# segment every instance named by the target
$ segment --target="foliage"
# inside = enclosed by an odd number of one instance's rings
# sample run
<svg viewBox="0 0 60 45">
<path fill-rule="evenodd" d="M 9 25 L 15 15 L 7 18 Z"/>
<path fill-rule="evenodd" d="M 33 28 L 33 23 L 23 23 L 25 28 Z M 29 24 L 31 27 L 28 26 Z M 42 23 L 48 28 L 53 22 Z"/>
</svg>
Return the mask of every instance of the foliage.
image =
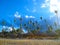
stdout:
<svg viewBox="0 0 60 45">
<path fill-rule="evenodd" d="M 55 31 L 58 36 L 60 36 L 60 29 L 58 29 Z"/>
<path fill-rule="evenodd" d="M 20 23 L 19 26 L 20 24 L 19 28 L 15 29 L 13 25 L 13 23 L 11 27 L 12 27 L 12 31 L 5 31 L 9 29 L 3 29 L 2 27 L 2 32 L 0 32 L 0 37 L 7 38 L 28 38 L 26 37 L 31 38 L 40 38 L 41 36 L 45 37 L 43 36 L 47 36 L 47 35 L 48 34 L 52 32 L 53 30 L 53 29 L 52 25 L 50 25 L 48 24 L 46 19 L 44 19 L 45 24 L 46 22 L 47 31 L 46 32 L 48 33 L 46 35 L 44 34 L 43 34 L 39 32 L 43 29 L 41 27 L 43 26 L 39 25 L 41 24 L 37 22 L 39 21 L 34 21 L 30 19 L 28 22 L 29 23 L 26 23 L 22 24 L 23 19 L 21 18 L 19 18 Z M 60 29 L 58 29 L 55 31 L 58 36 L 60 36 L 59 33 L 60 35 Z M 24 27 L 26 29 L 27 33 L 24 33 L 23 28 Z M 17 20 L 15 18 L 14 20 L 14 24 L 16 24 Z M 5 25 L 5 21 L 3 21 L 2 24 Z M 43 19 L 41 15 L 40 20 L 42 20 Z M 57 26 L 56 23 L 55 24 L 54 22 L 55 26 Z"/>
</svg>

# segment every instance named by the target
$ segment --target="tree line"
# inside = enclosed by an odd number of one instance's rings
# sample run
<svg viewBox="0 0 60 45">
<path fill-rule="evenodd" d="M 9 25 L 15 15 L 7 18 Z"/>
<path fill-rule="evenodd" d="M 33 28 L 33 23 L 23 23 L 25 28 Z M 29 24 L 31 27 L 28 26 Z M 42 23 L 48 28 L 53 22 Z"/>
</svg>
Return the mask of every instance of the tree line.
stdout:
<svg viewBox="0 0 60 45">
<path fill-rule="evenodd" d="M 22 24 L 23 18 L 19 18 L 20 24 L 19 23 L 19 28 L 15 29 L 12 23 L 12 26 L 11 24 L 12 31 L 8 31 L 7 32 L 8 28 L 4 29 L 5 28 L 2 28 L 2 32 L 0 32 L 0 37 L 3 38 L 35 38 L 48 37 L 60 37 L 60 29 L 58 28 L 54 30 L 53 26 L 54 27 L 57 27 L 57 23 L 55 22 L 54 21 L 54 26 L 48 24 L 46 19 L 44 19 L 41 17 L 40 18 L 41 21 L 44 20 L 44 21 L 46 25 L 45 26 L 47 27 L 46 32 L 41 33 L 40 31 L 44 28 L 42 26 L 39 22 L 38 24 L 38 21 L 34 21 L 30 19 L 27 23 Z M 7 23 L 4 21 L 2 21 L 2 24 L 5 25 Z M 14 22 L 15 25 L 17 21 L 16 19 L 13 20 Z M 27 30 L 27 32 L 26 34 L 23 30 L 23 26 L 26 32 Z"/>
</svg>

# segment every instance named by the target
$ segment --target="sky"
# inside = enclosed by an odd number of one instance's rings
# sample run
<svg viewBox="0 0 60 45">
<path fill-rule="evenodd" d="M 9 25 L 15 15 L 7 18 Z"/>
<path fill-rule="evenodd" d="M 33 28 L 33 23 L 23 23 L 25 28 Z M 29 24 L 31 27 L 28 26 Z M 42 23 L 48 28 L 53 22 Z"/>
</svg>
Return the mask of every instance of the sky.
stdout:
<svg viewBox="0 0 60 45">
<path fill-rule="evenodd" d="M 59 12 L 57 13 L 58 17 L 59 20 L 60 18 L 60 12 L 59 14 L 60 10 L 60 0 L 0 0 L 0 21 L 1 23 L 1 20 L 5 20 L 10 23 L 12 23 L 12 20 L 15 18 L 25 17 L 26 19 L 31 18 L 35 18 L 33 19 L 39 20 L 40 16 L 41 16 L 46 19 L 53 20 L 56 18 L 56 14 L 55 11 Z M 0 27 L 0 29 L 2 25 L 0 23 Z M 4 26 L 3 26 L 4 28 L 6 27 Z M 9 28 L 10 28 L 10 27 L 9 26 Z"/>
</svg>

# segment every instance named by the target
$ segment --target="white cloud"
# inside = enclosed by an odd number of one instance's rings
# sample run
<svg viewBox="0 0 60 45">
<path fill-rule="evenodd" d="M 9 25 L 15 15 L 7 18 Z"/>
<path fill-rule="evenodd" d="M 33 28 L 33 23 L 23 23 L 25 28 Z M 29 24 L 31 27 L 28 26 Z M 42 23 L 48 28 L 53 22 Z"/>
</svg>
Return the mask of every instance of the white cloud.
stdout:
<svg viewBox="0 0 60 45">
<path fill-rule="evenodd" d="M 24 33 L 26 33 L 28 32 L 24 29 L 22 29 Z"/>
<path fill-rule="evenodd" d="M 31 18 L 36 18 L 33 16 L 28 16 Z"/>
<path fill-rule="evenodd" d="M 49 6 L 49 0 L 45 0 L 43 4 L 42 2 L 41 8 L 45 8 Z"/>
<path fill-rule="evenodd" d="M 47 6 L 44 4 L 42 4 L 41 8 L 45 8 Z"/>
<path fill-rule="evenodd" d="M 57 0 L 50 0 L 50 6 L 49 4 L 50 8 L 50 12 L 53 12 L 53 14 L 56 9 L 57 11 L 57 2 L 58 4 Z"/>
<path fill-rule="evenodd" d="M 1 27 L 4 28 L 6 28 L 6 26 Z"/>
<path fill-rule="evenodd" d="M 43 4 L 40 6 L 43 8 L 49 8 L 48 12 L 49 10 L 51 14 L 52 12 L 54 15 L 50 16 L 51 17 L 49 18 L 54 17 L 55 14 L 56 17 L 56 15 L 55 11 L 59 12 L 57 14 L 59 19 L 60 17 L 60 0 L 45 0 Z"/>
<path fill-rule="evenodd" d="M 17 18 L 20 18 L 22 16 L 18 15 L 13 15 Z"/>
<path fill-rule="evenodd" d="M 45 3 L 48 3 L 49 1 L 50 0 L 45 0 Z"/>
<path fill-rule="evenodd" d="M 55 9 L 56 10 L 60 11 L 60 1 L 58 0 L 45 0 L 45 2 L 40 6 L 43 7 L 47 7 L 45 8 L 49 7 L 50 12 L 54 13 Z"/>
<path fill-rule="evenodd" d="M 60 18 L 60 1 L 58 0 L 50 0 L 50 11 L 52 14 L 53 12 L 56 17 L 56 15 L 55 11 L 59 12 L 57 14 L 58 18 Z"/>
<path fill-rule="evenodd" d="M 11 31 L 12 31 L 12 27 L 8 27 L 8 30 Z"/>
<path fill-rule="evenodd" d="M 13 15 L 17 18 L 20 18 L 22 16 L 18 14 L 20 13 L 18 12 L 17 12 Z"/>
<path fill-rule="evenodd" d="M 1 28 L 6 29 L 7 28 L 6 32 L 7 31 L 12 31 L 12 27 L 4 26 Z"/>
<path fill-rule="evenodd" d="M 25 18 L 36 18 L 34 16 L 30 16 L 26 15 Z"/>
<path fill-rule="evenodd" d="M 24 17 L 29 18 L 29 16 L 27 15 Z"/>
<path fill-rule="evenodd" d="M 56 16 L 54 15 L 50 15 L 50 19 L 51 19 Z"/>
</svg>

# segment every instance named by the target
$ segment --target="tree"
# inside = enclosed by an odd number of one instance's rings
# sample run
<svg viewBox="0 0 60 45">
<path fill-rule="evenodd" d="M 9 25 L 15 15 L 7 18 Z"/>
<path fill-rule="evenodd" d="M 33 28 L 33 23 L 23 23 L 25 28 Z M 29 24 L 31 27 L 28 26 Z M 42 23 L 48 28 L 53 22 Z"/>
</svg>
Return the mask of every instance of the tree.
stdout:
<svg viewBox="0 0 60 45">
<path fill-rule="evenodd" d="M 6 23 L 6 21 L 4 19 L 2 22 L 2 25 L 5 25 Z"/>
<path fill-rule="evenodd" d="M 55 13 L 57 17 L 57 29 L 59 25 L 59 23 L 58 12 L 59 11 L 55 10 Z"/>
<path fill-rule="evenodd" d="M 48 33 L 52 32 L 53 28 L 50 24 L 50 26 L 49 26 L 47 31 Z"/>
<path fill-rule="evenodd" d="M 20 16 L 20 28 L 21 34 L 23 32 L 22 28 L 22 24 L 21 21 L 22 23 L 22 18 Z"/>
<path fill-rule="evenodd" d="M 40 30 L 40 27 L 38 25 L 37 28 L 37 34 Z"/>
<path fill-rule="evenodd" d="M 26 25 L 28 24 L 24 24 L 24 27 L 28 26 Z"/>
<path fill-rule="evenodd" d="M 2 27 L 5 26 L 6 22 L 4 19 L 2 22 Z M 3 31 L 3 28 L 2 29 Z"/>
<path fill-rule="evenodd" d="M 14 20 L 14 24 L 17 22 L 15 18 Z"/>
<path fill-rule="evenodd" d="M 56 30 L 57 28 L 57 22 L 54 22 L 54 26 Z"/>
<path fill-rule="evenodd" d="M 2 35 L 4 37 L 6 32 L 5 28 L 2 28 Z M 4 20 L 0 23 L 2 23 L 2 27 L 6 24 L 6 21 Z"/>
<path fill-rule="evenodd" d="M 20 21 L 22 21 L 22 18 L 20 16 Z"/>
<path fill-rule="evenodd" d="M 42 16 L 40 18 L 42 21 Z"/>
<path fill-rule="evenodd" d="M 56 32 L 57 36 L 60 36 L 60 29 L 58 29 L 54 32 Z"/>
<path fill-rule="evenodd" d="M 16 30 L 20 30 L 19 31 L 22 35 L 23 31 L 22 29 L 22 25 L 21 21 L 22 23 L 22 18 L 21 17 L 19 18 L 20 22 L 19 29 Z M 16 23 L 16 19 L 14 19 L 14 23 Z M 13 29 L 14 31 L 14 28 Z"/>
<path fill-rule="evenodd" d="M 57 26 L 57 24 L 58 23 L 54 22 L 54 25 Z"/>
<path fill-rule="evenodd" d="M 3 38 L 6 37 L 6 36 L 8 32 L 3 28 L 2 31 L 2 36 Z"/>
</svg>

